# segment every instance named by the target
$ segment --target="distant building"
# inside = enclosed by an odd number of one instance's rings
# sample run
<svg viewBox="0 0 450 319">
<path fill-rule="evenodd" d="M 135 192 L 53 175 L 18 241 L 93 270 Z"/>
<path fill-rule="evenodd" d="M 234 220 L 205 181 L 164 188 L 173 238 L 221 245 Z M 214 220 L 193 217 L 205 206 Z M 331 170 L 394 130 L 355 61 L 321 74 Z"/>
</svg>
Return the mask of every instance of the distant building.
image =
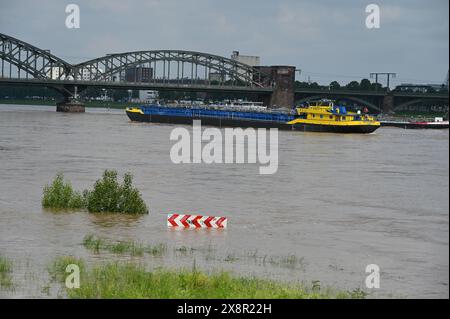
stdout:
<svg viewBox="0 0 450 319">
<path fill-rule="evenodd" d="M 260 64 L 260 57 L 258 56 L 241 55 L 239 52 L 240 51 L 233 51 L 232 56 L 231 54 L 231 59 L 244 64 L 251 66 L 259 66 Z"/>
<path fill-rule="evenodd" d="M 252 67 L 256 67 L 260 65 L 260 57 L 258 56 L 252 56 L 244 55 L 240 55 L 239 51 L 233 51 L 232 56 L 231 54 L 231 59 L 238 62 L 248 65 Z M 241 74 L 244 74 L 244 71 L 237 71 Z M 243 80 L 244 80 L 243 77 L 238 77 Z"/>
<path fill-rule="evenodd" d="M 67 78 L 63 75 L 64 73 L 64 69 L 61 67 L 50 67 L 46 68 L 46 76 L 53 80 L 61 79 L 65 79 Z"/>
<path fill-rule="evenodd" d="M 153 68 L 147 67 L 130 67 L 125 70 L 125 81 L 128 82 L 150 82 L 150 81 L 153 77 Z"/>
<path fill-rule="evenodd" d="M 91 81 L 94 80 L 100 76 L 104 73 L 104 70 L 100 68 L 93 70 L 95 69 L 83 68 L 81 71 L 81 76 L 77 75 L 77 80 L 87 81 Z"/>
<path fill-rule="evenodd" d="M 159 93 L 158 91 L 148 90 L 139 90 L 139 98 L 140 102 L 145 102 L 150 103 L 154 102 L 158 99 L 159 95 Z"/>
<path fill-rule="evenodd" d="M 46 75 L 51 79 L 56 80 L 60 79 L 61 80 L 73 80 L 73 76 L 66 76 L 64 73 L 64 68 L 60 67 L 48 67 L 46 70 Z M 95 69 L 95 73 L 93 68 L 91 72 L 91 70 L 87 68 L 83 68 L 81 71 L 81 75 L 77 76 L 76 80 L 89 81 L 99 77 L 100 75 L 104 73 L 104 70 L 100 68 L 99 69 Z"/>
</svg>

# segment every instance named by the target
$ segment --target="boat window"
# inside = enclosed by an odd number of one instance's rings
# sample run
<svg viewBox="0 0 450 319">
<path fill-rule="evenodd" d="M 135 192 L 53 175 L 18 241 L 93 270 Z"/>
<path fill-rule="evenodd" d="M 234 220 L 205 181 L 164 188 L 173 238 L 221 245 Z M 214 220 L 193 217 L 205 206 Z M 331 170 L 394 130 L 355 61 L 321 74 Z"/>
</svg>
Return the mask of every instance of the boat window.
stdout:
<svg viewBox="0 0 450 319">
<path fill-rule="evenodd" d="M 323 117 L 323 115 L 320 115 L 321 120 Z"/>
<path fill-rule="evenodd" d="M 344 115 L 343 120 L 346 120 L 346 117 Z"/>
<path fill-rule="evenodd" d="M 334 117 L 330 115 L 329 118 L 332 119 Z"/>
</svg>

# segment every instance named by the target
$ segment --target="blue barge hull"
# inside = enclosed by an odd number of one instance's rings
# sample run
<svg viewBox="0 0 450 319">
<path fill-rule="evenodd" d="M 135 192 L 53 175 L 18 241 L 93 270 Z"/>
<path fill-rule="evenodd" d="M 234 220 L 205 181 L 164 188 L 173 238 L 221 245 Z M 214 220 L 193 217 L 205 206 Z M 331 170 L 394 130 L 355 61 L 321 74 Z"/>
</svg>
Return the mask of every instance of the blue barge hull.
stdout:
<svg viewBox="0 0 450 319">
<path fill-rule="evenodd" d="M 222 127 L 245 127 L 268 128 L 275 128 L 287 130 L 292 130 L 293 126 L 286 123 L 294 119 L 294 115 L 276 112 L 266 112 L 230 110 L 223 110 L 199 108 L 167 107 L 159 106 L 143 106 L 138 108 L 138 112 L 128 109 L 126 112 L 131 121 L 146 122 L 184 124 L 191 125 L 193 120 L 201 120 L 202 125 L 206 125 Z"/>
</svg>

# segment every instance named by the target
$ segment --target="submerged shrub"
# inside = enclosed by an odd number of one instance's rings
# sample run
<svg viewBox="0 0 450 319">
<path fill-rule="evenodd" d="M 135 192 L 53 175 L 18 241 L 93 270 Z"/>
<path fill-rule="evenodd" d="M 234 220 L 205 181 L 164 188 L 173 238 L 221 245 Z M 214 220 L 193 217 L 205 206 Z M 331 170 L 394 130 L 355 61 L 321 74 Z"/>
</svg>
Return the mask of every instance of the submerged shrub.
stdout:
<svg viewBox="0 0 450 319">
<path fill-rule="evenodd" d="M 86 209 L 90 212 L 96 213 L 97 212 L 122 213 L 131 214 L 144 214 L 148 213 L 148 209 L 140 193 L 132 184 L 132 175 L 126 172 L 122 185 L 117 180 L 117 172 L 114 170 L 105 170 L 102 179 L 96 181 L 93 190 L 86 190 L 82 193 L 74 191 L 70 183 L 64 181 L 63 174 L 57 174 L 52 184 L 44 187 L 42 202 L 43 208 L 62 209 Z"/>
<path fill-rule="evenodd" d="M 132 186 L 132 175 L 129 173 L 125 173 L 122 185 L 117 180 L 117 172 L 114 170 L 105 170 L 102 179 L 97 180 L 92 191 L 84 191 L 84 195 L 86 202 L 88 212 L 105 212 L 116 213 L 139 214 L 144 214 L 148 213 L 148 209 L 138 190 Z"/>
<path fill-rule="evenodd" d="M 74 191 L 70 183 L 64 181 L 63 174 L 59 173 L 55 178 L 51 185 L 48 185 L 44 187 L 42 202 L 42 206 L 45 208 L 62 209 L 80 209 L 85 207 L 84 199 L 81 193 Z"/>
</svg>

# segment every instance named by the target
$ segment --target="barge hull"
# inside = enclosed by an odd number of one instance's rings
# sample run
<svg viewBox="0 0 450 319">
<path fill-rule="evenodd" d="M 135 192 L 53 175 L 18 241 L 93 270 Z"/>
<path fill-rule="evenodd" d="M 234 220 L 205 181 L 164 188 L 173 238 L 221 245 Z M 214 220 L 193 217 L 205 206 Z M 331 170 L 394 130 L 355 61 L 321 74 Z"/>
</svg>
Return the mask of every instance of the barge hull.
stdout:
<svg viewBox="0 0 450 319">
<path fill-rule="evenodd" d="M 297 130 L 307 132 L 318 132 L 341 133 L 356 133 L 365 134 L 372 133 L 380 127 L 376 125 L 350 125 L 346 126 L 332 125 L 308 124 L 294 124 L 294 129 Z"/>
<path fill-rule="evenodd" d="M 193 120 L 201 120 L 202 125 L 220 127 L 242 127 L 265 128 L 276 128 L 282 130 L 292 130 L 293 126 L 282 122 L 263 121 L 240 119 L 205 117 L 189 117 L 168 115 L 146 114 L 141 114 L 127 111 L 127 114 L 130 120 L 138 122 L 166 123 L 171 124 L 181 124 L 192 125 Z"/>
</svg>

